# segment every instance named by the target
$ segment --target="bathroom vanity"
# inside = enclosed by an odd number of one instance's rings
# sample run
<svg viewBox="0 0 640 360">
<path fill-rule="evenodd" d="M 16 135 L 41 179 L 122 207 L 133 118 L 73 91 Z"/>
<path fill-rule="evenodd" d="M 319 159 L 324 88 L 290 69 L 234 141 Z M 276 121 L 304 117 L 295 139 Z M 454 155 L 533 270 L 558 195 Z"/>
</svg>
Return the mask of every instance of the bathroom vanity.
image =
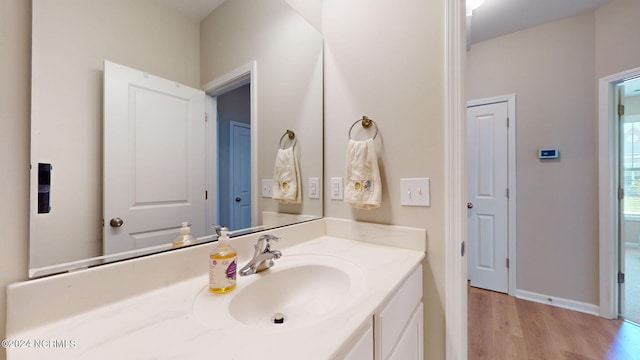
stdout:
<svg viewBox="0 0 640 360">
<path fill-rule="evenodd" d="M 205 244 L 84 270 L 13 284 L 7 290 L 8 310 L 7 319 L 8 359 L 109 359 L 120 358 L 151 359 L 401 359 L 423 359 L 422 261 L 426 251 L 426 230 L 363 223 L 326 218 L 272 230 L 268 233 L 281 238 L 272 246 L 282 251 L 282 257 L 268 270 L 248 276 L 238 276 L 236 290 L 226 294 L 212 294 L 208 292 L 207 258 L 214 244 Z M 240 267 L 250 258 L 259 233 L 232 238 L 231 244 L 237 250 Z M 283 321 L 273 321 L 275 314 L 282 314 Z"/>
</svg>

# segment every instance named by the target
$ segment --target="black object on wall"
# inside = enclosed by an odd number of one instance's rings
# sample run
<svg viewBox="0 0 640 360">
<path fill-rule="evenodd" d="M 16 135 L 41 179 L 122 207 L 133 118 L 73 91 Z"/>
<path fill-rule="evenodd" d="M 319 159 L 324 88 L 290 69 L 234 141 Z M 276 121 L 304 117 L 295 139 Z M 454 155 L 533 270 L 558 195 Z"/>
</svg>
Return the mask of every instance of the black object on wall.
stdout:
<svg viewBox="0 0 640 360">
<path fill-rule="evenodd" d="M 50 202 L 51 174 L 52 166 L 51 164 L 43 163 L 38 163 L 38 213 L 50 213 L 51 209 Z"/>
</svg>

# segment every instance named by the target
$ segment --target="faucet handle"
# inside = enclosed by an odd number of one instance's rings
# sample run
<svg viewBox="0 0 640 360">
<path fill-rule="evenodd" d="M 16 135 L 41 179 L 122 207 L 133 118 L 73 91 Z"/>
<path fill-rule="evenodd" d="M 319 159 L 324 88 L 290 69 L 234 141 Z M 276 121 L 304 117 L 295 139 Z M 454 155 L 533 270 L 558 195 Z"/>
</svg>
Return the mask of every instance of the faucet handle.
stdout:
<svg viewBox="0 0 640 360">
<path fill-rule="evenodd" d="M 275 241 L 279 241 L 280 238 L 269 234 L 264 234 L 259 237 L 258 242 L 256 245 L 256 249 L 261 249 L 262 252 L 269 251 L 270 251 L 270 244 L 272 240 Z"/>
</svg>

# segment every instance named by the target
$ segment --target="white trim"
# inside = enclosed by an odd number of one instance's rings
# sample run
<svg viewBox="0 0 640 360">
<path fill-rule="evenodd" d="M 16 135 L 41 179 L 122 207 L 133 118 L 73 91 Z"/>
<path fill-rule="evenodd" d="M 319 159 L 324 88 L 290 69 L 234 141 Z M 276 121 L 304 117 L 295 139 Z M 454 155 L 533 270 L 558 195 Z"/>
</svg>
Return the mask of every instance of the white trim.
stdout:
<svg viewBox="0 0 640 360">
<path fill-rule="evenodd" d="M 597 305 L 588 303 L 546 295 L 527 291 L 518 289 L 516 292 L 516 297 L 520 299 L 536 302 L 567 309 L 597 316 L 599 315 L 600 309 Z"/>
<path fill-rule="evenodd" d="M 217 97 L 213 96 L 205 96 L 205 108 L 207 119 L 205 126 L 206 128 L 206 153 L 205 157 L 206 179 L 206 186 L 208 194 L 208 198 L 206 201 L 206 217 L 208 225 L 220 224 L 219 213 L 219 204 L 218 200 L 219 186 L 216 176 L 219 172 L 218 162 L 216 160 L 218 155 L 216 143 L 217 137 Z M 215 231 L 211 226 L 207 226 L 206 235 L 212 235 Z"/>
<path fill-rule="evenodd" d="M 252 205 L 251 216 L 252 228 L 258 225 L 259 204 L 258 169 L 257 158 L 258 160 L 258 145 L 258 85 L 257 62 L 253 60 L 202 86 L 202 89 L 210 96 L 216 96 L 250 83 L 250 115 L 251 137 L 251 171 L 252 175 L 251 182 L 251 201 Z"/>
<path fill-rule="evenodd" d="M 616 84 L 628 78 L 640 76 L 640 67 L 608 76 L 599 79 L 598 118 L 598 150 L 599 192 L 599 297 L 600 310 L 599 315 L 606 318 L 616 318 L 618 314 L 618 296 L 616 275 L 618 271 L 618 247 L 619 237 L 617 225 L 618 215 L 616 174 L 615 121 L 609 117 L 615 113 L 614 89 Z"/>
<path fill-rule="evenodd" d="M 466 155 L 465 144 L 466 140 L 465 125 L 466 114 L 463 83 L 463 68 L 465 52 L 465 13 L 461 0 L 445 1 L 445 37 L 444 42 L 445 84 L 445 128 L 445 240 L 445 355 L 447 360 L 467 359 L 467 290 L 466 257 L 461 255 L 461 247 L 466 239 Z"/>
<path fill-rule="evenodd" d="M 508 186 L 509 190 L 508 205 L 508 255 L 509 259 L 508 280 L 508 291 L 509 295 L 515 295 L 517 288 L 516 280 L 517 278 L 517 262 L 516 215 L 517 194 L 516 187 L 516 170 L 517 148 L 516 144 L 517 138 L 516 123 L 517 125 L 516 94 L 509 94 L 495 97 L 467 101 L 467 107 L 477 106 L 505 102 L 507 102 L 509 123 L 508 134 Z"/>
</svg>

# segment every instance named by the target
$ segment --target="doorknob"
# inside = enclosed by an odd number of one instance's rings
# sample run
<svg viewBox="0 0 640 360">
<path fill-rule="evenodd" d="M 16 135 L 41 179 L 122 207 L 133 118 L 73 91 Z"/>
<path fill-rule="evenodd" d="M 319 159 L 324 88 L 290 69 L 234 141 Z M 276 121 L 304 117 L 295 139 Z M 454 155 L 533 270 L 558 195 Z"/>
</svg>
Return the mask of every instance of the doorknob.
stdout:
<svg viewBox="0 0 640 360">
<path fill-rule="evenodd" d="M 473 204 L 470 202 L 467 203 L 467 208 L 469 209 L 473 208 Z"/>
<path fill-rule="evenodd" d="M 117 217 L 116 218 L 112 218 L 109 223 L 111 227 L 121 227 L 124 223 L 122 219 Z"/>
<path fill-rule="evenodd" d="M 241 200 L 241 198 L 240 197 L 236 197 L 235 200 L 236 202 L 240 202 Z"/>
</svg>

